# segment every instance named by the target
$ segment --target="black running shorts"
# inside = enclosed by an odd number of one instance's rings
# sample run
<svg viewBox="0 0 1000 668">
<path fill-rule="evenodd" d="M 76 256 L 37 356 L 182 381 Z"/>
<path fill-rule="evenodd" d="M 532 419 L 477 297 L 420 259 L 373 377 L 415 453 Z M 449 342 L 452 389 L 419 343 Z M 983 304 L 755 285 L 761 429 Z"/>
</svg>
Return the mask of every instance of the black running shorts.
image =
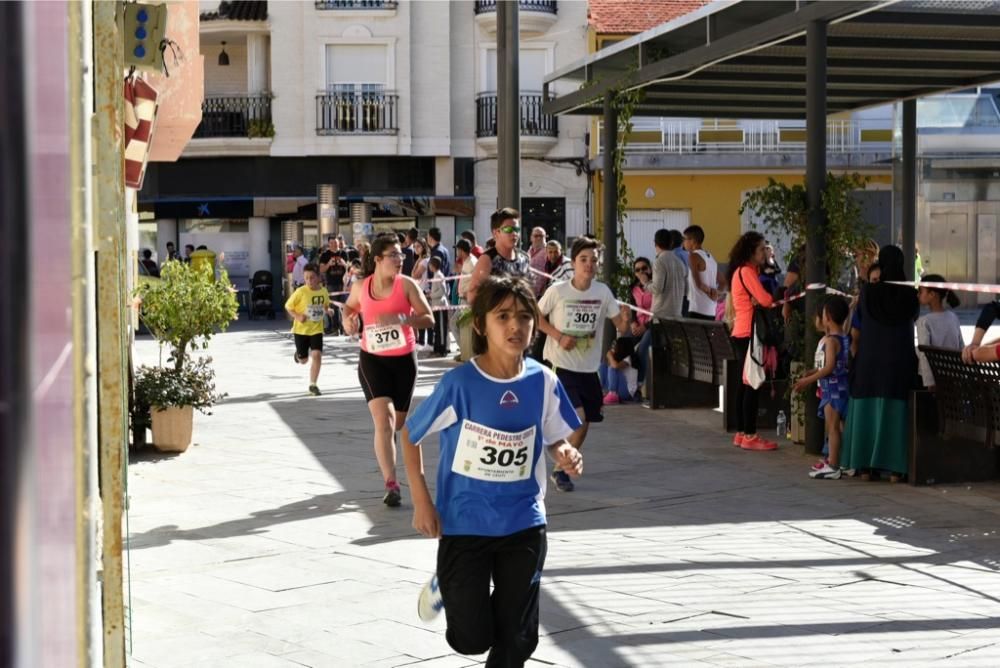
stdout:
<svg viewBox="0 0 1000 668">
<path fill-rule="evenodd" d="M 415 350 L 411 354 L 396 356 L 379 356 L 361 350 L 358 369 L 359 380 L 365 395 L 366 401 L 382 397 L 390 398 L 396 411 L 408 411 L 414 391 L 417 373 L 417 354 Z"/>
<path fill-rule="evenodd" d="M 323 351 L 323 334 L 319 333 L 314 335 L 294 334 L 294 339 L 296 350 L 296 355 L 300 358 L 307 358 L 312 350 Z"/>
<path fill-rule="evenodd" d="M 556 372 L 557 376 L 562 383 L 575 409 L 583 408 L 586 422 L 591 423 L 603 421 L 602 407 L 603 403 L 603 395 L 599 375 L 595 372 L 577 372 L 557 367 Z"/>
</svg>

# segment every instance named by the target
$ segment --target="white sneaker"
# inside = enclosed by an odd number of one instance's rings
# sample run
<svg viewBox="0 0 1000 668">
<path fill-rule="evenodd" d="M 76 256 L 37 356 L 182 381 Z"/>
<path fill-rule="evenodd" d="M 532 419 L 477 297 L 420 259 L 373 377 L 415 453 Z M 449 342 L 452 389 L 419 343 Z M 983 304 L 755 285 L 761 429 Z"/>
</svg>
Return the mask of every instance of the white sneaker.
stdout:
<svg viewBox="0 0 1000 668">
<path fill-rule="evenodd" d="M 809 477 L 816 479 L 828 479 L 835 480 L 840 478 L 842 474 L 842 470 L 838 467 L 831 467 L 827 462 L 822 469 L 809 471 Z"/>
<path fill-rule="evenodd" d="M 421 591 L 418 600 L 418 615 L 421 620 L 425 622 L 429 622 L 436 618 L 444 608 L 443 599 L 438 584 L 438 580 L 436 574 L 425 584 Z"/>
</svg>

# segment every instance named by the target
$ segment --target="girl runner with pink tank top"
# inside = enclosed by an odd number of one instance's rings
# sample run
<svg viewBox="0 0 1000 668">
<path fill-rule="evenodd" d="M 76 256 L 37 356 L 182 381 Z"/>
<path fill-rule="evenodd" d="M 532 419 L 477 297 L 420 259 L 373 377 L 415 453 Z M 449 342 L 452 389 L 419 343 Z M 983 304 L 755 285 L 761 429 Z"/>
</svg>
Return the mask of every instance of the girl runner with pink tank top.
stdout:
<svg viewBox="0 0 1000 668">
<path fill-rule="evenodd" d="M 374 423 L 374 445 L 376 457 L 385 483 L 384 503 L 391 507 L 399 506 L 401 501 L 400 489 L 396 477 L 396 459 L 395 434 L 405 423 L 416 381 L 417 367 L 414 329 L 424 329 L 434 326 L 434 320 L 430 307 L 417 283 L 400 272 L 403 256 L 395 234 L 381 234 L 373 241 L 371 251 L 365 258 L 364 279 L 354 284 L 343 309 L 345 331 L 349 334 L 361 333 L 361 347 L 358 370 L 359 379 Z"/>
</svg>

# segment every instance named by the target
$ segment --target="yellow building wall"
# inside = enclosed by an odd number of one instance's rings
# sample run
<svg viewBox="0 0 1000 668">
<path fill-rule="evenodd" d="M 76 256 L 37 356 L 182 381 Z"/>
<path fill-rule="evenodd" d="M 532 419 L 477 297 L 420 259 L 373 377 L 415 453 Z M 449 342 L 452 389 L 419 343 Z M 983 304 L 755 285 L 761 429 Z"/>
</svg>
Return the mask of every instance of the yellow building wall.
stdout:
<svg viewBox="0 0 1000 668">
<path fill-rule="evenodd" d="M 633 174 L 626 173 L 624 177 L 629 210 L 651 210 L 672 209 L 689 210 L 691 223 L 703 227 L 706 236 L 705 247 L 716 257 L 725 258 L 741 232 L 739 209 L 743 192 L 767 186 L 769 176 L 788 185 L 803 184 L 804 174 L 733 173 L 729 174 L 693 174 L 653 173 Z M 594 229 L 599 232 L 602 228 L 602 210 L 603 174 L 597 173 L 594 180 Z M 891 184 L 891 174 L 870 175 L 870 182 Z M 651 187 L 653 191 L 653 198 L 646 198 L 646 192 Z"/>
</svg>

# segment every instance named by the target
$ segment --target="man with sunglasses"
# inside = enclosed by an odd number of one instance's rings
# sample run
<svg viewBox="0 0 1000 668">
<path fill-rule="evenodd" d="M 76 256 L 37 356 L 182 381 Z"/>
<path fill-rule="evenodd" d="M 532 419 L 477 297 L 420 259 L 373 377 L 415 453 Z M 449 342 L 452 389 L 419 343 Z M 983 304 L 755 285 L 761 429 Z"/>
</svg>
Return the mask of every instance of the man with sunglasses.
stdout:
<svg viewBox="0 0 1000 668">
<path fill-rule="evenodd" d="M 519 249 L 519 241 L 521 232 L 520 215 L 516 209 L 505 207 L 494 212 L 491 216 L 491 228 L 495 245 L 484 252 L 477 261 L 472 275 L 467 293 L 469 303 L 473 302 L 479 285 L 489 276 L 522 277 L 531 281 L 529 257 Z"/>
</svg>

